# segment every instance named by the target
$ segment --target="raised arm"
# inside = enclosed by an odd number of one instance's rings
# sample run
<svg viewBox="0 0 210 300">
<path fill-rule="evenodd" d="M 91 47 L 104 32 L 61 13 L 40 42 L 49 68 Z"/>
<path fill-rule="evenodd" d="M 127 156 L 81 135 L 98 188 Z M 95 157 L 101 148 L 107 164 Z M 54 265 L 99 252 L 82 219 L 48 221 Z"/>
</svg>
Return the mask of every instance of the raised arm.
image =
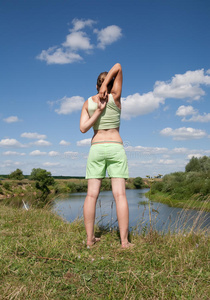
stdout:
<svg viewBox="0 0 210 300">
<path fill-rule="evenodd" d="M 104 80 L 100 89 L 99 94 L 99 95 L 101 99 L 105 99 L 107 96 L 108 90 L 108 86 L 111 81 L 114 80 L 113 86 L 111 90 L 111 93 L 116 101 L 120 101 L 122 89 L 122 83 L 123 79 L 122 68 L 120 64 L 118 63 L 111 68 Z"/>
<path fill-rule="evenodd" d="M 80 130 L 82 133 L 86 133 L 94 124 L 98 118 L 101 114 L 106 105 L 106 101 L 101 100 L 99 99 L 98 103 L 98 107 L 95 111 L 93 115 L 90 118 L 88 111 L 88 99 L 84 104 L 81 112 L 80 123 Z"/>
</svg>

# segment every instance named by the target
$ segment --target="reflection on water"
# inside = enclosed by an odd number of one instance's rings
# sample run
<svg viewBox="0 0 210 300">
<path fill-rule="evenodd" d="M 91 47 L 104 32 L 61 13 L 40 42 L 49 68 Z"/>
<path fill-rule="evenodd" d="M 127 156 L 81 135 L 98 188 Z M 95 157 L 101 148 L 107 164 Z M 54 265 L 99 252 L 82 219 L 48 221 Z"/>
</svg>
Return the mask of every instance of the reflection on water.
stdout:
<svg viewBox="0 0 210 300">
<path fill-rule="evenodd" d="M 152 220 L 151 224 L 156 230 L 165 232 L 169 230 L 174 231 L 187 230 L 191 229 L 195 231 L 200 228 L 208 228 L 210 224 L 210 213 L 190 209 L 174 208 L 168 206 L 168 205 L 156 202 L 150 202 L 148 198 L 144 195 L 149 189 L 144 189 L 140 190 L 126 190 L 126 193 L 129 205 L 129 229 L 135 229 L 139 232 L 146 231 L 150 226 L 150 215 Z M 70 222 L 83 217 L 83 206 L 86 195 L 86 193 L 74 193 L 61 198 L 56 199 L 53 206 L 53 211 L 64 218 L 66 220 Z M 116 209 L 114 199 L 111 191 L 105 191 L 100 193 L 97 203 L 96 210 L 96 222 L 103 226 L 112 227 L 118 226 L 116 214 Z"/>
</svg>

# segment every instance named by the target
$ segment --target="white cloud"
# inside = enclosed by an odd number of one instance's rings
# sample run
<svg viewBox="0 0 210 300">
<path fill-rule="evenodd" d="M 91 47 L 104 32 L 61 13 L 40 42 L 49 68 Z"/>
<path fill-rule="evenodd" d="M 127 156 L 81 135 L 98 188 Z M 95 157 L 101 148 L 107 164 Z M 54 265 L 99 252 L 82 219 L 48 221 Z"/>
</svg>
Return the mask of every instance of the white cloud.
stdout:
<svg viewBox="0 0 210 300">
<path fill-rule="evenodd" d="M 160 97 L 167 98 L 172 98 L 183 99 L 188 98 L 191 100 L 199 100 L 201 96 L 205 94 L 204 90 L 200 87 L 201 84 L 208 85 L 210 85 L 210 76 L 204 74 L 204 70 L 202 69 L 200 70 L 192 71 L 188 71 L 184 74 L 177 74 L 173 77 L 171 81 L 167 82 L 161 81 L 157 81 L 155 84 L 154 90 L 154 94 Z"/>
<path fill-rule="evenodd" d="M 175 160 L 165 159 L 167 160 L 161 159 L 157 162 L 160 164 L 164 164 L 167 165 L 176 164 L 176 161 Z"/>
<path fill-rule="evenodd" d="M 33 156 L 43 156 L 47 154 L 46 152 L 42 152 L 39 150 L 35 150 L 33 151 L 28 155 Z"/>
<path fill-rule="evenodd" d="M 11 116 L 2 120 L 5 122 L 8 123 L 13 123 L 21 121 L 17 116 Z"/>
<path fill-rule="evenodd" d="M 156 81 L 153 91 L 151 91 L 142 95 L 138 93 L 122 98 L 122 118 L 128 120 L 133 117 L 150 113 L 159 108 L 160 104 L 164 104 L 167 98 L 171 98 L 191 100 L 199 100 L 201 96 L 205 94 L 204 90 L 199 85 L 210 85 L 210 77 L 207 73 L 205 74 L 203 69 L 199 70 L 193 71 L 188 71 L 183 74 L 176 74 L 171 80 L 167 81 Z M 197 110 L 194 110 L 192 106 L 180 106 L 177 112 L 177 115 L 182 116 L 192 114 L 196 114 Z M 209 117 L 207 113 L 205 116 L 197 118 L 200 121 L 207 122 Z M 195 120 L 194 117 L 191 121 Z M 166 110 L 164 107 L 164 111 Z M 185 119 L 182 120 L 185 121 Z"/>
<path fill-rule="evenodd" d="M 172 151 L 172 153 L 179 154 L 184 154 L 188 152 L 189 150 L 187 148 L 181 147 L 183 148 L 174 148 Z"/>
<path fill-rule="evenodd" d="M 75 20 L 74 18 L 72 22 L 73 26 L 73 29 L 70 31 L 78 31 L 82 29 L 87 26 L 89 27 L 93 27 L 91 26 L 97 22 L 95 21 L 90 19 L 86 20 L 80 20 L 75 18 Z"/>
<path fill-rule="evenodd" d="M 51 146 L 52 144 L 48 141 L 41 139 L 33 143 L 33 145 L 40 146 Z"/>
<path fill-rule="evenodd" d="M 46 162 L 44 163 L 43 164 L 43 165 L 48 167 L 55 166 L 59 166 L 60 164 L 60 163 Z"/>
<path fill-rule="evenodd" d="M 210 122 L 210 113 L 206 114 L 205 112 L 204 115 L 198 115 L 200 114 L 192 116 L 191 118 L 187 120 L 185 119 L 184 121 L 199 122 L 205 123 Z"/>
<path fill-rule="evenodd" d="M 125 119 L 129 120 L 131 117 L 135 117 L 141 115 L 147 114 L 152 112 L 159 107 L 159 105 L 164 103 L 164 99 L 156 96 L 151 92 L 141 95 L 139 93 L 133 94 L 135 95 L 130 95 L 125 98 L 122 98 L 122 118 Z"/>
<path fill-rule="evenodd" d="M 22 137 L 30 139 L 46 139 L 47 137 L 46 135 L 35 133 L 37 132 L 33 133 L 29 132 L 25 132 L 21 134 L 21 138 Z"/>
<path fill-rule="evenodd" d="M 66 152 L 64 152 L 64 156 L 69 157 L 71 157 L 71 159 L 75 159 L 78 158 L 79 153 L 78 152 L 68 151 Z"/>
<path fill-rule="evenodd" d="M 140 152 L 140 153 L 145 155 L 160 154 L 166 153 L 168 152 L 168 148 L 160 147 L 149 147 L 139 146 L 131 147 L 133 146 L 129 146 L 125 148 L 126 152 Z"/>
<path fill-rule="evenodd" d="M 72 49 L 73 51 L 78 50 L 88 50 L 93 49 L 93 45 L 91 45 L 90 40 L 90 39 L 86 34 L 85 32 L 79 31 L 77 32 L 73 32 L 68 35 L 67 34 L 66 40 L 63 44 L 64 47 L 68 47 Z"/>
<path fill-rule="evenodd" d="M 2 139 L 0 142 L 0 147 L 6 147 L 21 148 L 26 146 L 22 144 L 15 139 Z"/>
<path fill-rule="evenodd" d="M 85 139 L 78 141 L 77 142 L 77 146 L 89 146 L 91 143 L 91 138 L 87 138 L 89 139 Z"/>
<path fill-rule="evenodd" d="M 66 140 L 61 140 L 59 144 L 63 146 L 67 146 L 70 145 L 70 142 L 64 141 Z"/>
<path fill-rule="evenodd" d="M 2 155 L 9 156 L 25 156 L 26 154 L 27 153 L 22 153 L 14 151 L 7 151 L 2 153 L 4 154 Z"/>
<path fill-rule="evenodd" d="M 9 160 L 5 161 L 4 161 L 2 165 L 0 166 L 4 168 L 4 167 L 8 168 L 6 167 L 16 167 L 22 165 L 22 163 L 20 162 L 16 162 Z"/>
<path fill-rule="evenodd" d="M 191 106 L 184 106 L 184 105 L 179 107 L 176 113 L 176 115 L 183 117 L 182 121 L 189 122 L 210 122 L 210 113 L 204 113 L 204 115 L 200 115 L 198 111 L 196 110 Z M 192 115 L 192 117 L 188 119 L 184 118 L 189 115 Z"/>
<path fill-rule="evenodd" d="M 59 152 L 55 151 L 51 151 L 47 154 L 50 154 L 48 155 L 54 157 L 55 156 L 59 156 L 61 154 Z"/>
<path fill-rule="evenodd" d="M 107 27 L 101 30 L 99 30 L 95 29 L 94 32 L 95 33 L 97 34 L 98 46 L 99 48 L 104 49 L 105 49 L 106 46 L 111 44 L 118 40 L 122 37 L 122 31 L 120 27 L 115 25 L 110 25 L 112 26 L 107 26 Z"/>
<path fill-rule="evenodd" d="M 83 60 L 82 56 L 77 51 L 85 51 L 85 53 L 92 53 L 89 51 L 96 47 L 91 43 L 91 37 L 84 30 L 85 27 L 92 27 L 96 22 L 90 19 L 84 20 L 75 19 L 72 21 L 73 27 L 69 31 L 71 32 L 66 36 L 66 40 L 61 45 L 57 46 L 50 47 L 46 50 L 42 50 L 40 54 L 36 58 L 42 61 L 46 61 L 47 64 L 68 64 L 76 62 L 79 62 Z M 111 44 L 120 38 L 122 34 L 121 32 L 121 28 L 115 25 L 113 25 L 105 28 L 106 29 L 98 30 L 96 28 L 93 32 L 97 34 L 99 43 L 97 47 L 105 49 L 105 46 Z"/>
<path fill-rule="evenodd" d="M 196 129 L 189 127 L 188 128 L 184 127 L 176 129 L 173 130 L 173 129 L 169 127 L 160 131 L 160 134 L 164 136 L 169 136 L 173 137 L 174 140 L 184 140 L 195 139 L 199 139 L 204 137 L 207 135 L 205 131 L 204 130 Z"/>
<path fill-rule="evenodd" d="M 57 109 L 55 109 L 55 112 L 59 114 L 63 114 L 65 115 L 70 114 L 75 111 L 80 111 L 84 103 L 84 98 L 79 96 L 72 96 L 74 97 L 66 98 L 68 97 L 63 97 L 63 98 L 57 101 L 51 103 L 59 103 L 60 105 L 61 106 Z"/>
<path fill-rule="evenodd" d="M 199 158 L 203 156 L 203 154 L 195 153 L 194 154 L 190 154 L 186 157 L 189 159 L 191 159 L 193 157 Z"/>
<path fill-rule="evenodd" d="M 186 117 L 184 116 L 196 114 L 198 112 L 191 106 L 185 106 L 183 105 L 179 107 L 176 113 L 177 116 Z"/>
<path fill-rule="evenodd" d="M 42 50 L 41 54 L 37 56 L 37 59 L 48 62 L 46 63 L 49 64 L 67 64 L 77 62 L 82 60 L 83 59 L 79 54 L 72 52 L 67 49 L 64 49 L 55 47 L 51 47 L 47 50 Z"/>
</svg>

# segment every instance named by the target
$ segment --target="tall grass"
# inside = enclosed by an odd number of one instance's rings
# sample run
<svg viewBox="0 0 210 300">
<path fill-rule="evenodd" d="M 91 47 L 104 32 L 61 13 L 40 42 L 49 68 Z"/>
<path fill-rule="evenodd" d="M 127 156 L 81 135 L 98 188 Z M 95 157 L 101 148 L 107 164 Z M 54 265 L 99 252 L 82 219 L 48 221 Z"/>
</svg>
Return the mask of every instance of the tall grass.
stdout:
<svg viewBox="0 0 210 300">
<path fill-rule="evenodd" d="M 134 231 L 130 233 L 130 238 L 135 247 L 125 250 L 121 249 L 118 231 L 111 231 L 103 226 L 96 228 L 96 234 L 101 237 L 101 241 L 88 250 L 85 243 L 86 235 L 83 223 L 80 219 L 72 223 L 65 222 L 60 218 L 49 211 L 44 209 L 34 209 L 26 210 L 0 205 L 0 259 L 0 294 L 3 299 L 109 299 L 210 299 L 208 259 L 209 252 L 209 236 L 207 231 L 191 231 L 184 234 L 169 232 L 165 234 L 158 233 L 154 228 L 145 234 L 136 235 Z"/>
</svg>

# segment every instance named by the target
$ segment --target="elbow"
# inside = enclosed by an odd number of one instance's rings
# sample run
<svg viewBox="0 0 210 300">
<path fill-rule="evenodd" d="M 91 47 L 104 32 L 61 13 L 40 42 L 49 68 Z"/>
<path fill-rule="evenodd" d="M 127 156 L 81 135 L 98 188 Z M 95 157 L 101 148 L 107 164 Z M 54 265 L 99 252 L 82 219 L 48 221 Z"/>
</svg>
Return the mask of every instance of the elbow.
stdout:
<svg viewBox="0 0 210 300">
<path fill-rule="evenodd" d="M 122 71 L 122 67 L 120 63 L 116 63 L 115 66 L 119 71 Z"/>
<path fill-rule="evenodd" d="M 86 133 L 87 131 L 87 129 L 81 126 L 80 125 L 80 129 L 81 133 Z"/>
</svg>

